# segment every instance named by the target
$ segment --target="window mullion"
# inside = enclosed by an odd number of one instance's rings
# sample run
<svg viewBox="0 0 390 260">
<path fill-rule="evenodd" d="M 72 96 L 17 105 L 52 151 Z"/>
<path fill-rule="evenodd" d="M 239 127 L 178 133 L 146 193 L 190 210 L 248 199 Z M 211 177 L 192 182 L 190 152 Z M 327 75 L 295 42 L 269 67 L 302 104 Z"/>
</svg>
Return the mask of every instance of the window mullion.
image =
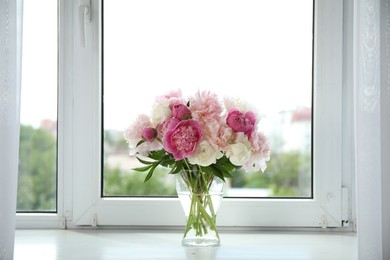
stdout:
<svg viewBox="0 0 390 260">
<path fill-rule="evenodd" d="M 72 151 L 73 175 L 72 187 L 74 194 L 72 203 L 73 205 L 73 222 L 76 224 L 90 224 L 92 217 L 95 213 L 96 209 L 96 202 L 99 197 L 99 186 L 100 163 L 101 159 L 100 152 L 101 127 L 100 118 L 100 92 L 99 47 L 99 35 L 98 30 L 100 21 L 99 10 L 99 1 L 91 1 L 91 14 L 92 18 L 91 23 L 85 23 L 85 48 L 81 43 L 79 30 L 81 30 L 78 17 L 78 5 L 74 6 L 74 24 L 73 65 L 73 109 L 72 113 L 73 125 Z"/>
</svg>

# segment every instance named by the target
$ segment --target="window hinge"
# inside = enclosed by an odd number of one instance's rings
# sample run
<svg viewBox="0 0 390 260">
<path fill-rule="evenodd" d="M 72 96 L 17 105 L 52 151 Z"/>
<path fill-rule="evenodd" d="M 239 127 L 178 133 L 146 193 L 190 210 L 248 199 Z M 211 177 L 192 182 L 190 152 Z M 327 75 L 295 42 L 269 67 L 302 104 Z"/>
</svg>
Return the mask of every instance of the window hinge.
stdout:
<svg viewBox="0 0 390 260">
<path fill-rule="evenodd" d="M 321 218 L 320 223 L 319 223 L 321 227 L 321 228 L 326 229 L 328 224 L 326 215 L 322 215 Z"/>
<path fill-rule="evenodd" d="M 91 226 L 96 227 L 97 225 L 97 214 L 93 214 L 91 222 Z"/>
<path fill-rule="evenodd" d="M 357 232 L 357 223 L 356 219 L 353 219 L 351 222 L 352 226 L 352 230 L 355 232 Z"/>
<path fill-rule="evenodd" d="M 67 220 L 65 216 L 61 216 L 63 217 L 60 217 L 60 221 L 61 229 L 67 229 Z"/>
<path fill-rule="evenodd" d="M 341 192 L 341 200 L 342 198 L 341 204 L 342 208 L 341 209 L 342 213 L 341 211 L 342 226 L 346 227 L 349 226 L 349 201 L 348 188 L 344 187 L 342 187 Z"/>
</svg>

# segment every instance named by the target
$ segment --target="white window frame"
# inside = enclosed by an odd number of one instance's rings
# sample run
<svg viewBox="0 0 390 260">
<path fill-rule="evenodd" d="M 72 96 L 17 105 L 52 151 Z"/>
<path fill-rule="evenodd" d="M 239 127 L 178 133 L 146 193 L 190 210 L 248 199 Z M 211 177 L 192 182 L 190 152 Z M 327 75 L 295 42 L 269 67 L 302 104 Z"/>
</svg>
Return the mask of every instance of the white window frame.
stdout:
<svg viewBox="0 0 390 260">
<path fill-rule="evenodd" d="M 171 226 L 184 225 L 185 218 L 177 198 L 101 198 L 101 143 L 102 139 L 101 118 L 101 34 L 101 0 L 91 0 L 91 23 L 86 23 L 86 47 L 80 46 L 79 1 L 59 0 L 59 50 L 59 105 L 58 128 L 58 214 L 19 214 L 17 219 L 18 227 L 52 227 L 57 228 L 104 225 L 159 226 Z M 353 187 L 347 172 L 343 171 L 343 155 L 350 150 L 351 144 L 343 140 L 352 128 L 352 123 L 346 125 L 346 95 L 343 91 L 343 0 L 317 0 L 315 4 L 315 60 L 321 62 L 314 65 L 314 127 L 313 138 L 314 142 L 313 157 L 313 199 L 238 199 L 224 198 L 218 218 L 218 226 L 259 227 L 342 227 L 343 221 L 351 219 L 351 200 L 344 196 L 353 193 L 342 186 Z"/>
</svg>

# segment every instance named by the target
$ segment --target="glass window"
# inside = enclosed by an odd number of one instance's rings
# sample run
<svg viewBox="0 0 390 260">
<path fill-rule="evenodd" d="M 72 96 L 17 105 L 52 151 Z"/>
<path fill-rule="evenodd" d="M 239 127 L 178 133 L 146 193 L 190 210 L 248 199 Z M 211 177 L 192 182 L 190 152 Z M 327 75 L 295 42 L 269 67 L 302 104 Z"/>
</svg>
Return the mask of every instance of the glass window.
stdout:
<svg viewBox="0 0 390 260">
<path fill-rule="evenodd" d="M 275 153 L 264 174 L 254 174 L 251 183 L 273 176 L 273 183 L 282 183 L 272 187 L 267 180 L 261 180 L 262 186 L 248 187 L 234 179 L 229 194 L 230 198 L 225 199 L 219 217 L 221 226 L 244 227 L 273 226 L 282 227 L 342 227 L 341 210 L 346 208 L 341 192 L 343 174 L 342 161 L 345 142 L 342 138 L 345 114 L 342 75 L 343 3 L 337 0 L 315 1 L 315 33 L 313 38 L 313 4 L 306 0 L 278 2 L 277 18 L 259 22 L 258 29 L 252 21 L 274 8 L 256 8 L 258 15 L 238 16 L 245 11 L 250 14 L 260 1 L 236 1 L 237 7 L 232 10 L 233 0 L 187 3 L 183 1 L 165 0 L 166 10 L 161 2 L 150 0 L 146 1 L 92 0 L 92 21 L 85 21 L 86 47 L 80 46 L 80 23 L 77 3 L 73 1 L 59 0 L 60 83 L 59 101 L 59 137 L 54 141 L 59 143 L 58 202 L 56 207 L 56 192 L 52 193 L 50 213 L 57 209 L 57 214 L 18 214 L 18 227 L 37 227 L 66 228 L 66 225 L 88 225 L 177 226 L 184 218 L 177 198 L 161 198 L 156 196 L 176 194 L 171 189 L 157 190 L 153 188 L 160 184 L 143 184 L 144 174 L 131 174 L 128 152 L 121 134 L 138 113 L 148 113 L 155 97 L 169 90 L 181 88 L 186 97 L 201 89 L 209 89 L 221 97 L 225 94 L 242 98 L 253 104 L 263 116 L 261 121 L 264 131 L 271 141 L 272 154 L 283 150 L 293 150 L 293 157 L 300 157 L 299 163 L 286 156 L 277 161 Z M 34 104 L 22 109 L 22 124 L 38 130 L 42 118 L 57 121 L 56 117 L 49 116 L 49 112 L 56 114 L 56 104 L 41 110 L 43 116 L 34 122 L 33 111 L 56 98 L 48 98 L 49 90 L 41 91 L 43 81 L 32 85 L 38 90 L 24 95 L 23 99 L 33 100 Z M 19 198 L 45 197 L 45 193 L 56 186 L 54 169 L 52 176 L 33 184 L 45 192 L 26 192 L 32 185 L 27 181 L 19 186 Z M 46 80 L 57 73 L 56 62 L 48 64 L 43 60 L 51 48 L 40 49 L 36 46 L 35 51 L 41 53 L 33 59 L 34 65 L 29 68 L 37 73 L 48 72 L 41 77 Z M 303 140 L 310 140 L 309 159 L 305 159 L 304 152 L 292 149 Z M 102 160 L 101 148 L 102 130 L 104 134 L 104 166 L 115 173 L 110 177 L 100 171 Z M 47 13 L 48 3 L 34 2 L 36 19 Z M 308 19 L 305 36 L 297 36 L 298 19 Z M 33 27 L 38 32 L 57 23 L 54 18 Z M 181 22 L 187 27 L 179 32 L 183 37 L 175 37 L 175 31 L 165 31 L 166 27 L 178 28 Z M 266 50 L 250 45 L 261 27 L 261 40 L 254 45 L 270 47 Z M 207 25 L 194 30 L 196 22 L 205 20 L 215 30 L 207 31 Z M 134 63 L 127 53 L 137 47 L 143 58 L 135 60 L 137 53 L 133 53 Z M 38 33 L 41 46 L 47 45 L 49 36 L 47 31 L 43 36 Z M 283 175 L 277 176 L 274 164 L 285 165 Z M 29 0 L 25 5 L 26 23 L 31 24 L 27 13 L 32 7 Z M 235 24 L 222 19 L 228 11 Z M 307 75 L 306 83 L 298 80 L 300 72 Z M 235 34 L 243 37 L 244 31 L 248 37 L 233 42 Z M 308 36 L 307 46 L 295 41 Z M 154 37 L 148 37 L 154 26 L 159 28 Z M 55 164 L 55 156 L 40 154 Z M 268 35 L 267 28 L 275 25 L 275 33 Z M 164 20 L 165 27 L 155 22 L 154 17 Z M 275 140 L 276 133 L 283 136 L 286 142 Z M 279 127 L 268 118 L 279 118 Z M 279 187 L 295 187 L 293 193 Z M 26 207 L 19 212 L 32 212 L 32 207 Z M 190 8 L 202 16 L 189 15 Z M 264 189 L 273 194 L 262 198 Z M 224 34 L 227 41 L 215 43 Z M 270 55 L 275 58 L 267 63 L 262 63 Z M 288 106 L 290 99 L 297 101 L 292 107 Z M 100 61 L 105 59 L 103 76 Z M 272 112 L 274 105 L 284 109 Z M 273 45 L 291 50 L 272 49 Z M 102 27 L 104 6 L 104 43 Z M 289 30 L 278 24 L 281 19 Z M 287 85 L 280 84 L 285 78 L 289 79 Z M 169 181 L 162 174 L 163 185 Z M 144 104 L 134 105 L 137 100 L 142 100 Z M 306 47 L 298 56 L 301 45 Z M 177 50 L 181 50 L 178 56 L 172 56 Z M 33 211 L 48 212 L 47 208 Z M 115 51 L 120 48 L 121 59 Z M 310 128 L 302 126 L 308 123 L 310 117 Z M 139 182 L 129 179 L 138 176 Z M 100 128 L 104 114 L 104 128 Z M 309 3 L 306 10 L 302 2 Z M 205 7 L 194 8 L 197 3 Z M 136 15 L 140 12 L 148 19 Z M 227 77 L 233 83 L 229 87 Z M 226 23 L 232 28 L 223 28 Z M 298 108 L 301 113 L 292 113 Z M 122 43 L 133 34 L 133 38 Z M 233 33 L 229 39 L 228 30 Z M 23 101 L 24 107 L 30 101 Z M 281 69 L 276 73 L 275 66 Z M 314 80 L 314 93 L 311 87 Z M 305 70 L 303 60 L 307 61 Z M 315 71 L 313 80 L 311 70 Z M 100 86 L 103 79 L 104 89 Z M 296 126 L 287 128 L 291 123 Z M 159 12 L 166 13 L 165 18 Z M 311 174 L 313 168 L 315 179 Z"/>
<path fill-rule="evenodd" d="M 238 174 L 228 182 L 227 197 L 279 197 L 312 198 L 312 128 L 313 0 L 293 1 L 288 0 L 268 1 L 201 1 L 191 2 L 174 0 L 166 1 L 135 1 L 112 0 L 103 2 L 103 39 L 104 145 L 103 196 L 151 196 L 175 195 L 174 178 L 166 175 L 163 169 L 156 173 L 151 180 L 144 184 L 145 174 L 130 170 L 138 166 L 134 158 L 129 157 L 126 144 L 123 138 L 123 131 L 140 113 L 150 113 L 155 97 L 180 88 L 185 96 L 193 95 L 198 90 L 210 90 L 222 98 L 227 96 L 240 98 L 255 106 L 261 117 L 260 125 L 271 143 L 271 159 L 265 173 Z"/>
<path fill-rule="evenodd" d="M 19 167 L 17 212 L 56 212 L 57 208 L 56 202 L 57 198 L 56 190 L 57 176 L 57 60 L 57 1 L 34 0 L 25 0 L 23 11 L 22 83 L 21 90 L 21 117 Z"/>
</svg>

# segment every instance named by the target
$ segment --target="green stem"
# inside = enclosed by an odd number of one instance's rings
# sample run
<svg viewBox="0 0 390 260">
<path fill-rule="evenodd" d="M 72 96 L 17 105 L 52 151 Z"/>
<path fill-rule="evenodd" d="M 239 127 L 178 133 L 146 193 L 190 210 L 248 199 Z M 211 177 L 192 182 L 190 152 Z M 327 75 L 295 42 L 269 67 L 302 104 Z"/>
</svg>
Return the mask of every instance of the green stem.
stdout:
<svg viewBox="0 0 390 260">
<path fill-rule="evenodd" d="M 192 193 L 191 197 L 191 201 L 190 210 L 184 234 L 184 238 L 192 228 L 197 236 L 202 236 L 208 233 L 207 226 L 216 233 L 216 235 L 219 239 L 219 235 L 216 226 L 216 216 L 211 196 L 209 193 L 209 189 L 211 185 L 213 179 L 213 175 L 207 174 L 201 171 L 199 166 L 199 171 L 196 173 L 190 170 L 183 177 L 185 181 Z M 188 169 L 191 169 L 187 161 L 185 160 Z M 209 208 L 210 214 L 207 211 Z"/>
</svg>

